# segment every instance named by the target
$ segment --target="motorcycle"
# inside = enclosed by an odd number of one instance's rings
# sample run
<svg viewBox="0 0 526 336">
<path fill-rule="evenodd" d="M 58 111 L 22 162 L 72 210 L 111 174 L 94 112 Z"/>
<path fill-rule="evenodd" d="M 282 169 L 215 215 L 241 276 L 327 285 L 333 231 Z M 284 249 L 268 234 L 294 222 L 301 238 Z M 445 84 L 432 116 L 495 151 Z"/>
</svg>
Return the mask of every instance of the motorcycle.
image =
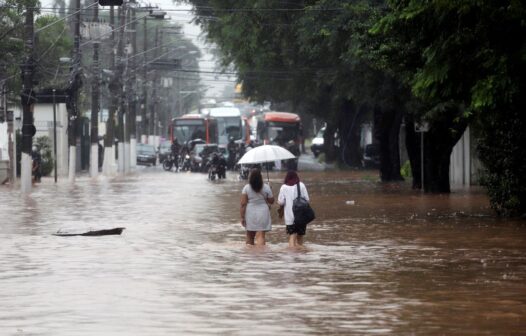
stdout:
<svg viewBox="0 0 526 336">
<path fill-rule="evenodd" d="M 183 158 L 183 156 L 180 157 L 180 166 L 181 171 L 189 171 L 192 169 L 191 164 L 190 154 L 185 154 Z"/>
<path fill-rule="evenodd" d="M 216 177 L 216 175 L 218 179 L 226 178 L 226 173 L 227 163 L 223 156 L 219 154 L 215 153 L 213 153 L 211 159 L 208 164 L 208 178 L 213 181 Z"/>
<path fill-rule="evenodd" d="M 176 167 L 175 171 L 177 172 L 179 168 L 179 166 L 178 161 L 179 161 L 178 157 L 174 157 L 173 154 L 168 154 L 168 155 L 164 161 L 163 162 L 163 169 L 166 171 L 170 171 L 174 165 Z"/>
</svg>

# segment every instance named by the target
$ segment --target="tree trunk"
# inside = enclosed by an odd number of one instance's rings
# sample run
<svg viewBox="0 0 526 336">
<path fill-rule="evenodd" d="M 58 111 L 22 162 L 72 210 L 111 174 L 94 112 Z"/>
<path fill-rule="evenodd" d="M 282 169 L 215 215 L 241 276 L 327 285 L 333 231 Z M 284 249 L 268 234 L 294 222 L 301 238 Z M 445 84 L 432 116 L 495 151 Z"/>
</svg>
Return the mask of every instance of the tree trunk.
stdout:
<svg viewBox="0 0 526 336">
<path fill-rule="evenodd" d="M 332 122 L 327 122 L 327 123 L 324 135 L 324 148 L 325 158 L 326 162 L 331 163 L 329 162 L 334 162 L 336 158 L 336 154 L 334 140 L 335 128 Z"/>
<path fill-rule="evenodd" d="M 423 133 L 424 157 L 424 191 L 431 193 L 450 193 L 450 187 L 449 172 L 450 164 L 450 158 L 452 150 L 455 145 L 462 136 L 467 126 L 467 122 L 453 123 L 449 121 L 454 119 L 450 116 L 445 116 L 443 120 L 439 121 L 435 121 L 430 124 L 429 131 Z M 419 132 L 415 132 L 414 119 L 411 115 L 406 115 L 406 144 L 410 161 L 413 178 L 413 188 L 418 189 L 422 189 L 421 178 L 421 150 L 422 134 Z"/>
<path fill-rule="evenodd" d="M 120 83 L 114 73 L 109 84 L 109 88 L 111 95 L 108 116 L 106 123 L 106 132 L 104 142 L 104 155 L 102 173 L 106 176 L 112 176 L 116 174 L 115 151 L 114 143 L 115 141 L 114 127 L 115 129 L 115 114 L 118 104 L 118 92 Z M 110 26 L 115 27 L 114 20 L 114 9 L 112 5 L 110 8 Z M 115 66 L 115 55 L 113 51 L 111 53 L 110 65 L 113 70 L 116 71 Z M 115 29 L 112 33 L 112 41 L 115 41 Z"/>
<path fill-rule="evenodd" d="M 450 193 L 449 171 L 450 165 L 450 158 L 452 150 L 455 145 L 462 136 L 467 126 L 466 122 L 455 124 L 439 122 L 433 124 L 428 132 L 424 133 L 424 191 L 432 193 Z"/>
<path fill-rule="evenodd" d="M 406 148 L 408 153 L 412 176 L 412 189 L 422 189 L 421 180 L 421 175 L 420 152 L 420 134 L 415 131 L 415 126 L 413 116 L 407 113 L 405 116 Z"/>
<path fill-rule="evenodd" d="M 35 66 L 34 57 L 34 16 L 32 8 L 27 8 L 25 20 L 25 48 L 26 58 L 21 66 L 23 85 L 21 93 L 22 117 L 23 126 L 22 127 L 21 152 L 21 192 L 27 194 L 31 192 L 32 188 L 32 167 L 33 163 L 31 154 L 32 152 L 32 138 L 36 130 L 34 124 L 34 119 L 33 112 L 35 100 L 33 89 L 33 83 Z"/>
<path fill-rule="evenodd" d="M 399 137 L 399 133 L 403 114 L 400 109 L 394 109 L 382 110 L 379 106 L 375 106 L 374 111 L 374 136 L 377 141 L 379 146 L 380 166 L 380 175 L 382 182 L 399 181 L 403 180 L 400 171 Z"/>
<path fill-rule="evenodd" d="M 361 167 L 360 134 L 360 128 L 362 117 L 361 111 L 351 101 L 345 100 L 342 105 L 338 124 L 340 125 L 339 132 L 341 140 L 341 146 L 340 151 L 341 155 L 340 160 L 347 165 L 351 167 Z"/>
<path fill-rule="evenodd" d="M 90 162 L 90 177 L 97 177 L 98 175 L 99 164 L 98 160 L 99 156 L 98 143 L 98 120 L 100 109 L 100 90 L 99 86 L 100 82 L 99 57 L 99 43 L 94 43 L 93 46 L 92 83 L 91 118 L 91 126 L 90 141 L 91 145 Z M 97 0 L 95 0 L 93 10 L 93 21 L 98 23 L 98 7 Z"/>
</svg>

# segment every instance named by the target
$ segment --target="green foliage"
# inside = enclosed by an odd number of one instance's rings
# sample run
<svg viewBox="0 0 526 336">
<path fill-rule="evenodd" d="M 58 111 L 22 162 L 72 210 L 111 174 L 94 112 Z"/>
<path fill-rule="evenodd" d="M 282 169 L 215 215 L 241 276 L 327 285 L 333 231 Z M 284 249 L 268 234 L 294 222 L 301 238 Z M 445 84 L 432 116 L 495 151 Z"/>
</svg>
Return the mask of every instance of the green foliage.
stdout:
<svg viewBox="0 0 526 336">
<path fill-rule="evenodd" d="M 54 166 L 54 162 L 52 150 L 52 144 L 51 139 L 47 136 L 41 136 L 34 139 L 34 144 L 37 148 L 41 155 L 42 161 L 42 175 L 46 176 L 50 175 L 53 170 Z M 20 176 L 21 170 L 21 153 L 22 153 L 20 144 L 22 139 L 19 131 L 16 132 L 17 150 L 17 175 Z"/>
<path fill-rule="evenodd" d="M 41 155 L 42 159 L 42 176 L 46 176 L 50 175 L 53 170 L 54 166 L 54 162 L 52 154 L 52 144 L 51 139 L 47 136 L 40 136 L 35 139 L 35 143 Z"/>
<path fill-rule="evenodd" d="M 493 0 L 485 1 L 417 1 L 391 0 L 385 14 L 370 31 L 381 40 L 378 53 L 373 53 L 371 57 L 378 68 L 387 69 L 409 86 L 423 107 L 415 117 L 430 120 L 432 129 L 435 122 L 442 123 L 448 121 L 451 126 L 469 122 L 479 123 L 482 131 L 480 142 L 480 156 L 487 169 L 484 180 L 493 206 L 498 213 L 509 215 L 524 213 L 526 200 L 524 174 L 524 159 L 526 152 L 524 134 L 525 87 L 526 65 L 525 53 L 526 49 L 526 3 L 514 0 L 502 1 Z"/>
<path fill-rule="evenodd" d="M 35 23 L 35 28 L 38 32 L 39 28 L 48 27 L 40 31 L 36 34 L 35 43 L 35 52 L 36 74 L 35 79 L 39 82 L 39 86 L 43 88 L 61 88 L 66 86 L 69 79 L 69 65 L 60 63 L 59 59 L 62 57 L 70 57 L 73 46 L 73 40 L 70 33 L 67 24 L 58 17 L 53 15 L 44 15 L 38 17 Z"/>
<path fill-rule="evenodd" d="M 483 175 L 482 184 L 487 187 L 490 200 L 492 206 L 498 214 L 506 216 L 522 215 L 526 213 L 526 150 L 523 146 L 526 142 L 526 117 L 523 111 L 515 111 L 510 109 L 485 116 L 485 120 L 480 124 L 481 136 L 479 143 L 480 158 L 486 169 Z"/>
<path fill-rule="evenodd" d="M 25 5 L 35 6 L 36 1 L 27 1 L 5 0 L 0 7 L 0 81 L 6 80 L 9 88 L 9 100 L 17 99 L 20 88 L 20 72 L 19 61 L 23 59 L 22 54 L 23 50 L 24 30 L 24 11 Z"/>
<path fill-rule="evenodd" d="M 400 171 L 402 176 L 404 179 L 408 179 L 412 178 L 412 174 L 410 162 L 408 159 L 402 166 Z"/>
</svg>

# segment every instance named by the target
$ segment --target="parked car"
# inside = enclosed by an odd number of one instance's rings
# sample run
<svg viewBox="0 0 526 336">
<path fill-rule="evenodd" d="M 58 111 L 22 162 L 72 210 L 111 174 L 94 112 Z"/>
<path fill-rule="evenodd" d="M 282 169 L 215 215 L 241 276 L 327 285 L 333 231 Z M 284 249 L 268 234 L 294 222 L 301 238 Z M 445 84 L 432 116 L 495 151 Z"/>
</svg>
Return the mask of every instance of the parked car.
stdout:
<svg viewBox="0 0 526 336">
<path fill-rule="evenodd" d="M 158 157 L 159 155 L 159 162 L 162 163 L 163 163 L 166 158 L 167 158 L 170 153 L 171 155 L 171 143 L 168 141 L 163 141 L 159 146 Z"/>
<path fill-rule="evenodd" d="M 369 144 L 365 146 L 362 159 L 362 164 L 363 168 L 379 168 L 380 164 L 380 161 L 379 148 L 377 144 Z"/>
<path fill-rule="evenodd" d="M 156 165 L 157 155 L 155 148 L 153 145 L 143 144 L 137 144 L 137 164 L 144 165 L 151 165 L 155 166 Z"/>
<path fill-rule="evenodd" d="M 324 143 L 324 139 L 325 127 L 324 127 L 319 130 L 317 134 L 313 139 L 311 145 L 311 150 L 315 157 L 316 157 L 322 152 L 323 152 Z"/>
</svg>

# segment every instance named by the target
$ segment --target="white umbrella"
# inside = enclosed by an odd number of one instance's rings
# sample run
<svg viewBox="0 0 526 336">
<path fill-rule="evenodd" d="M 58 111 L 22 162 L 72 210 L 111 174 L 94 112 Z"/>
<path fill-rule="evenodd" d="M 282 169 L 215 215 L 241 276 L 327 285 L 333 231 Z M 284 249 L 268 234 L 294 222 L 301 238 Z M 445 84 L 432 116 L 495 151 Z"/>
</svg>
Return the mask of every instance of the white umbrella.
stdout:
<svg viewBox="0 0 526 336">
<path fill-rule="evenodd" d="M 290 152 L 282 147 L 273 145 L 263 145 L 254 148 L 245 153 L 242 158 L 238 162 L 238 164 L 255 164 L 275 161 L 293 159 L 297 158 Z M 268 165 L 267 167 L 267 180 L 268 178 Z"/>
</svg>

